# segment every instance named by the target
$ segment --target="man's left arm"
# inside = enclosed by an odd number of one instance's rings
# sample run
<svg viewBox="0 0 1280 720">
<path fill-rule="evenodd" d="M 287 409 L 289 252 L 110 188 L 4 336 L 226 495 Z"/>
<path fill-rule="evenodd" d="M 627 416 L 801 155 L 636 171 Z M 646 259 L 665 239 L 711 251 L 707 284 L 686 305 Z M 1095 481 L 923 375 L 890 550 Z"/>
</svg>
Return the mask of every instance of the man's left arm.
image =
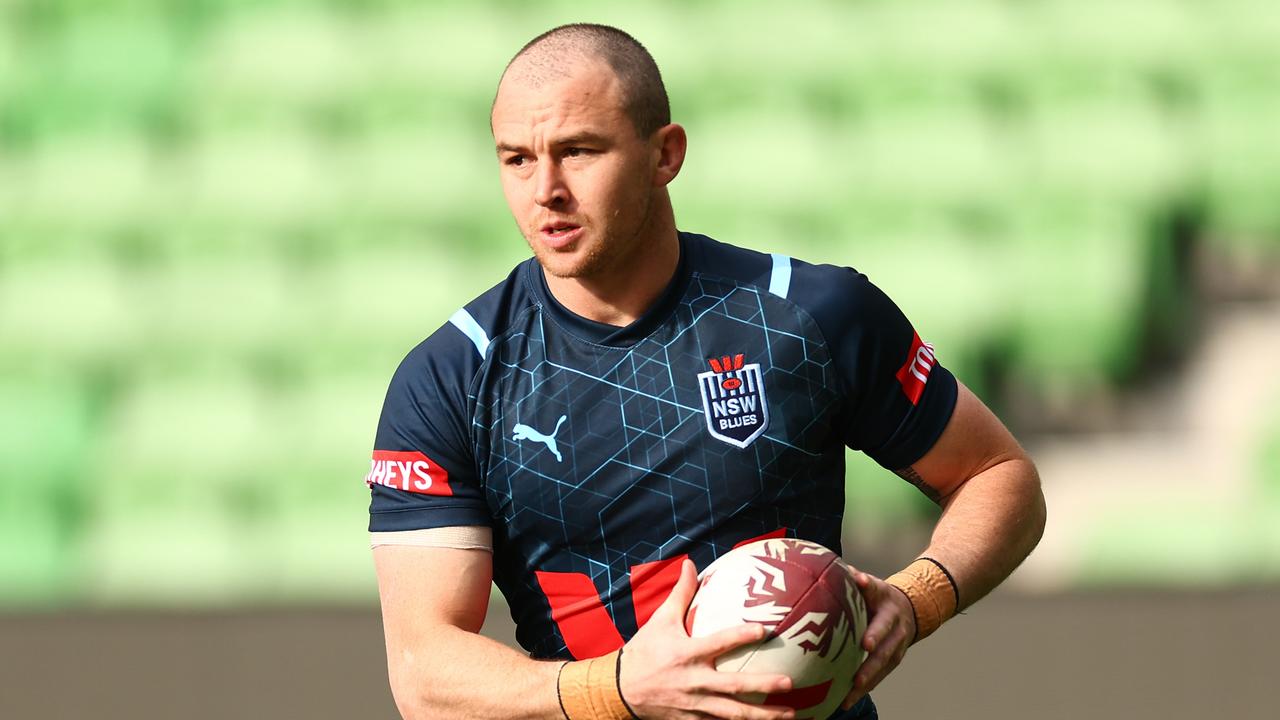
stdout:
<svg viewBox="0 0 1280 720">
<path fill-rule="evenodd" d="M 901 661 L 909 645 L 931 632 L 943 621 L 983 597 L 1009 576 L 1038 543 L 1044 529 L 1046 510 L 1037 472 L 1029 457 L 995 415 L 967 388 L 959 384 L 955 408 L 939 440 L 919 461 L 897 472 L 944 508 L 926 550 L 908 568 L 885 581 L 860 571 L 854 576 L 872 614 L 862 643 L 869 654 L 856 675 L 854 688 L 842 706 L 847 708 L 876 686 Z"/>
</svg>

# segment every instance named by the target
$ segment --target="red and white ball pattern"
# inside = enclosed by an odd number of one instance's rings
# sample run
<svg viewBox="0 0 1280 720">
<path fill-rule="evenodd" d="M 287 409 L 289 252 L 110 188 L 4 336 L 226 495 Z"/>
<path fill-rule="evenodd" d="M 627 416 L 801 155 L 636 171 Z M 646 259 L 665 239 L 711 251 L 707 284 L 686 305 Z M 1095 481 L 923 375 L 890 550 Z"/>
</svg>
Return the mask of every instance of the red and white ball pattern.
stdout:
<svg viewBox="0 0 1280 720">
<path fill-rule="evenodd" d="M 867 624 L 866 608 L 848 567 L 833 551 L 810 541 L 782 538 L 757 541 L 735 549 L 716 560 L 701 573 L 699 586 L 685 621 L 691 636 L 701 637 L 745 623 L 760 623 L 769 631 L 763 641 L 723 654 L 717 661 L 718 670 L 785 674 L 792 678 L 793 690 L 782 694 L 743 696 L 744 700 L 758 704 L 789 706 L 797 710 L 797 720 L 824 720 L 834 713 L 851 688 L 853 677 L 865 654 L 860 643 Z"/>
</svg>

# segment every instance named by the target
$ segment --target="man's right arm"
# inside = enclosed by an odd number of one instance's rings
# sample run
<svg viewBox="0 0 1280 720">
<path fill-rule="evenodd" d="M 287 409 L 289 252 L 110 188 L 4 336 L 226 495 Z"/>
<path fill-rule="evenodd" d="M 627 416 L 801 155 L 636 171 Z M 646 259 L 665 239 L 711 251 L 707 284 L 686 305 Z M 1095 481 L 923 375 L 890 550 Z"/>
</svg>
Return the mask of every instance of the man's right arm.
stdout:
<svg viewBox="0 0 1280 720">
<path fill-rule="evenodd" d="M 495 718 L 564 720 L 556 692 L 556 678 L 561 662 L 537 662 L 507 646 L 478 634 L 487 611 L 492 577 L 492 554 L 484 550 L 384 545 L 373 549 L 382 607 L 390 684 L 398 708 L 406 720 L 447 717 L 484 719 Z"/>
<path fill-rule="evenodd" d="M 492 555 L 484 550 L 386 545 L 373 549 L 382 603 L 390 682 L 396 703 L 405 720 L 448 717 L 470 720 L 562 720 L 566 717 L 557 694 L 557 679 L 563 662 L 535 661 L 502 644 L 478 634 L 487 610 L 492 574 Z M 639 716 L 648 720 L 707 718 L 742 718 L 746 720 L 786 720 L 795 716 L 790 708 L 752 706 L 733 698 L 733 694 L 785 692 L 791 688 L 790 679 L 780 675 L 717 672 L 713 659 L 734 648 L 759 641 L 765 633 L 760 625 L 743 625 L 703 638 L 690 638 L 684 630 L 684 617 L 697 586 L 696 571 L 687 560 L 676 588 L 625 648 L 621 690 Z"/>
</svg>

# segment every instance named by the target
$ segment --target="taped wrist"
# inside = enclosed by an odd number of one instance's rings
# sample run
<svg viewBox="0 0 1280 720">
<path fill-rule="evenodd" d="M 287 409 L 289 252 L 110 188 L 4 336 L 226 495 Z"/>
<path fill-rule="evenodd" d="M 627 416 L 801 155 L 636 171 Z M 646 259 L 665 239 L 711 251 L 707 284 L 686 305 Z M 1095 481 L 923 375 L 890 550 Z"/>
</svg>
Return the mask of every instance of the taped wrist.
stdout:
<svg viewBox="0 0 1280 720">
<path fill-rule="evenodd" d="M 623 699 L 620 688 L 620 667 L 622 650 L 618 650 L 602 657 L 580 661 L 568 662 L 561 666 L 557 683 L 557 690 L 562 710 L 567 720 L 633 720 L 637 718 Z"/>
<path fill-rule="evenodd" d="M 923 557 L 914 561 L 902 570 L 887 578 L 886 582 L 902 590 L 910 601 L 916 620 L 916 633 L 913 643 L 923 639 L 933 633 L 941 624 L 956 614 L 959 601 L 958 589 L 949 571 L 937 561 L 930 558 Z"/>
</svg>

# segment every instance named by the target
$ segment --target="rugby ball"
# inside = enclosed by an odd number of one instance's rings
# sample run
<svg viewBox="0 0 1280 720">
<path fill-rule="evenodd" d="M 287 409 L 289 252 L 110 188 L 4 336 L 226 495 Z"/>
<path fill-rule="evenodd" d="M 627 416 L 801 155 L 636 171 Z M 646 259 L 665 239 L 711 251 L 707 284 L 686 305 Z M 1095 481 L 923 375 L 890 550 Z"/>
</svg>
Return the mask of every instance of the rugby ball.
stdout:
<svg viewBox="0 0 1280 720">
<path fill-rule="evenodd" d="M 717 658 L 717 670 L 732 672 L 777 673 L 788 675 L 793 681 L 792 690 L 784 693 L 743 695 L 740 699 L 754 704 L 788 706 L 797 710 L 797 720 L 824 720 L 833 714 L 851 689 L 854 675 L 865 654 L 860 645 L 867 621 L 866 608 L 848 565 L 832 551 L 816 543 L 796 539 L 774 538 L 743 545 L 718 558 L 700 574 L 699 586 L 686 617 L 686 627 L 692 637 L 701 637 L 744 623 L 759 623 L 768 630 L 763 641 L 736 649 Z"/>
</svg>

